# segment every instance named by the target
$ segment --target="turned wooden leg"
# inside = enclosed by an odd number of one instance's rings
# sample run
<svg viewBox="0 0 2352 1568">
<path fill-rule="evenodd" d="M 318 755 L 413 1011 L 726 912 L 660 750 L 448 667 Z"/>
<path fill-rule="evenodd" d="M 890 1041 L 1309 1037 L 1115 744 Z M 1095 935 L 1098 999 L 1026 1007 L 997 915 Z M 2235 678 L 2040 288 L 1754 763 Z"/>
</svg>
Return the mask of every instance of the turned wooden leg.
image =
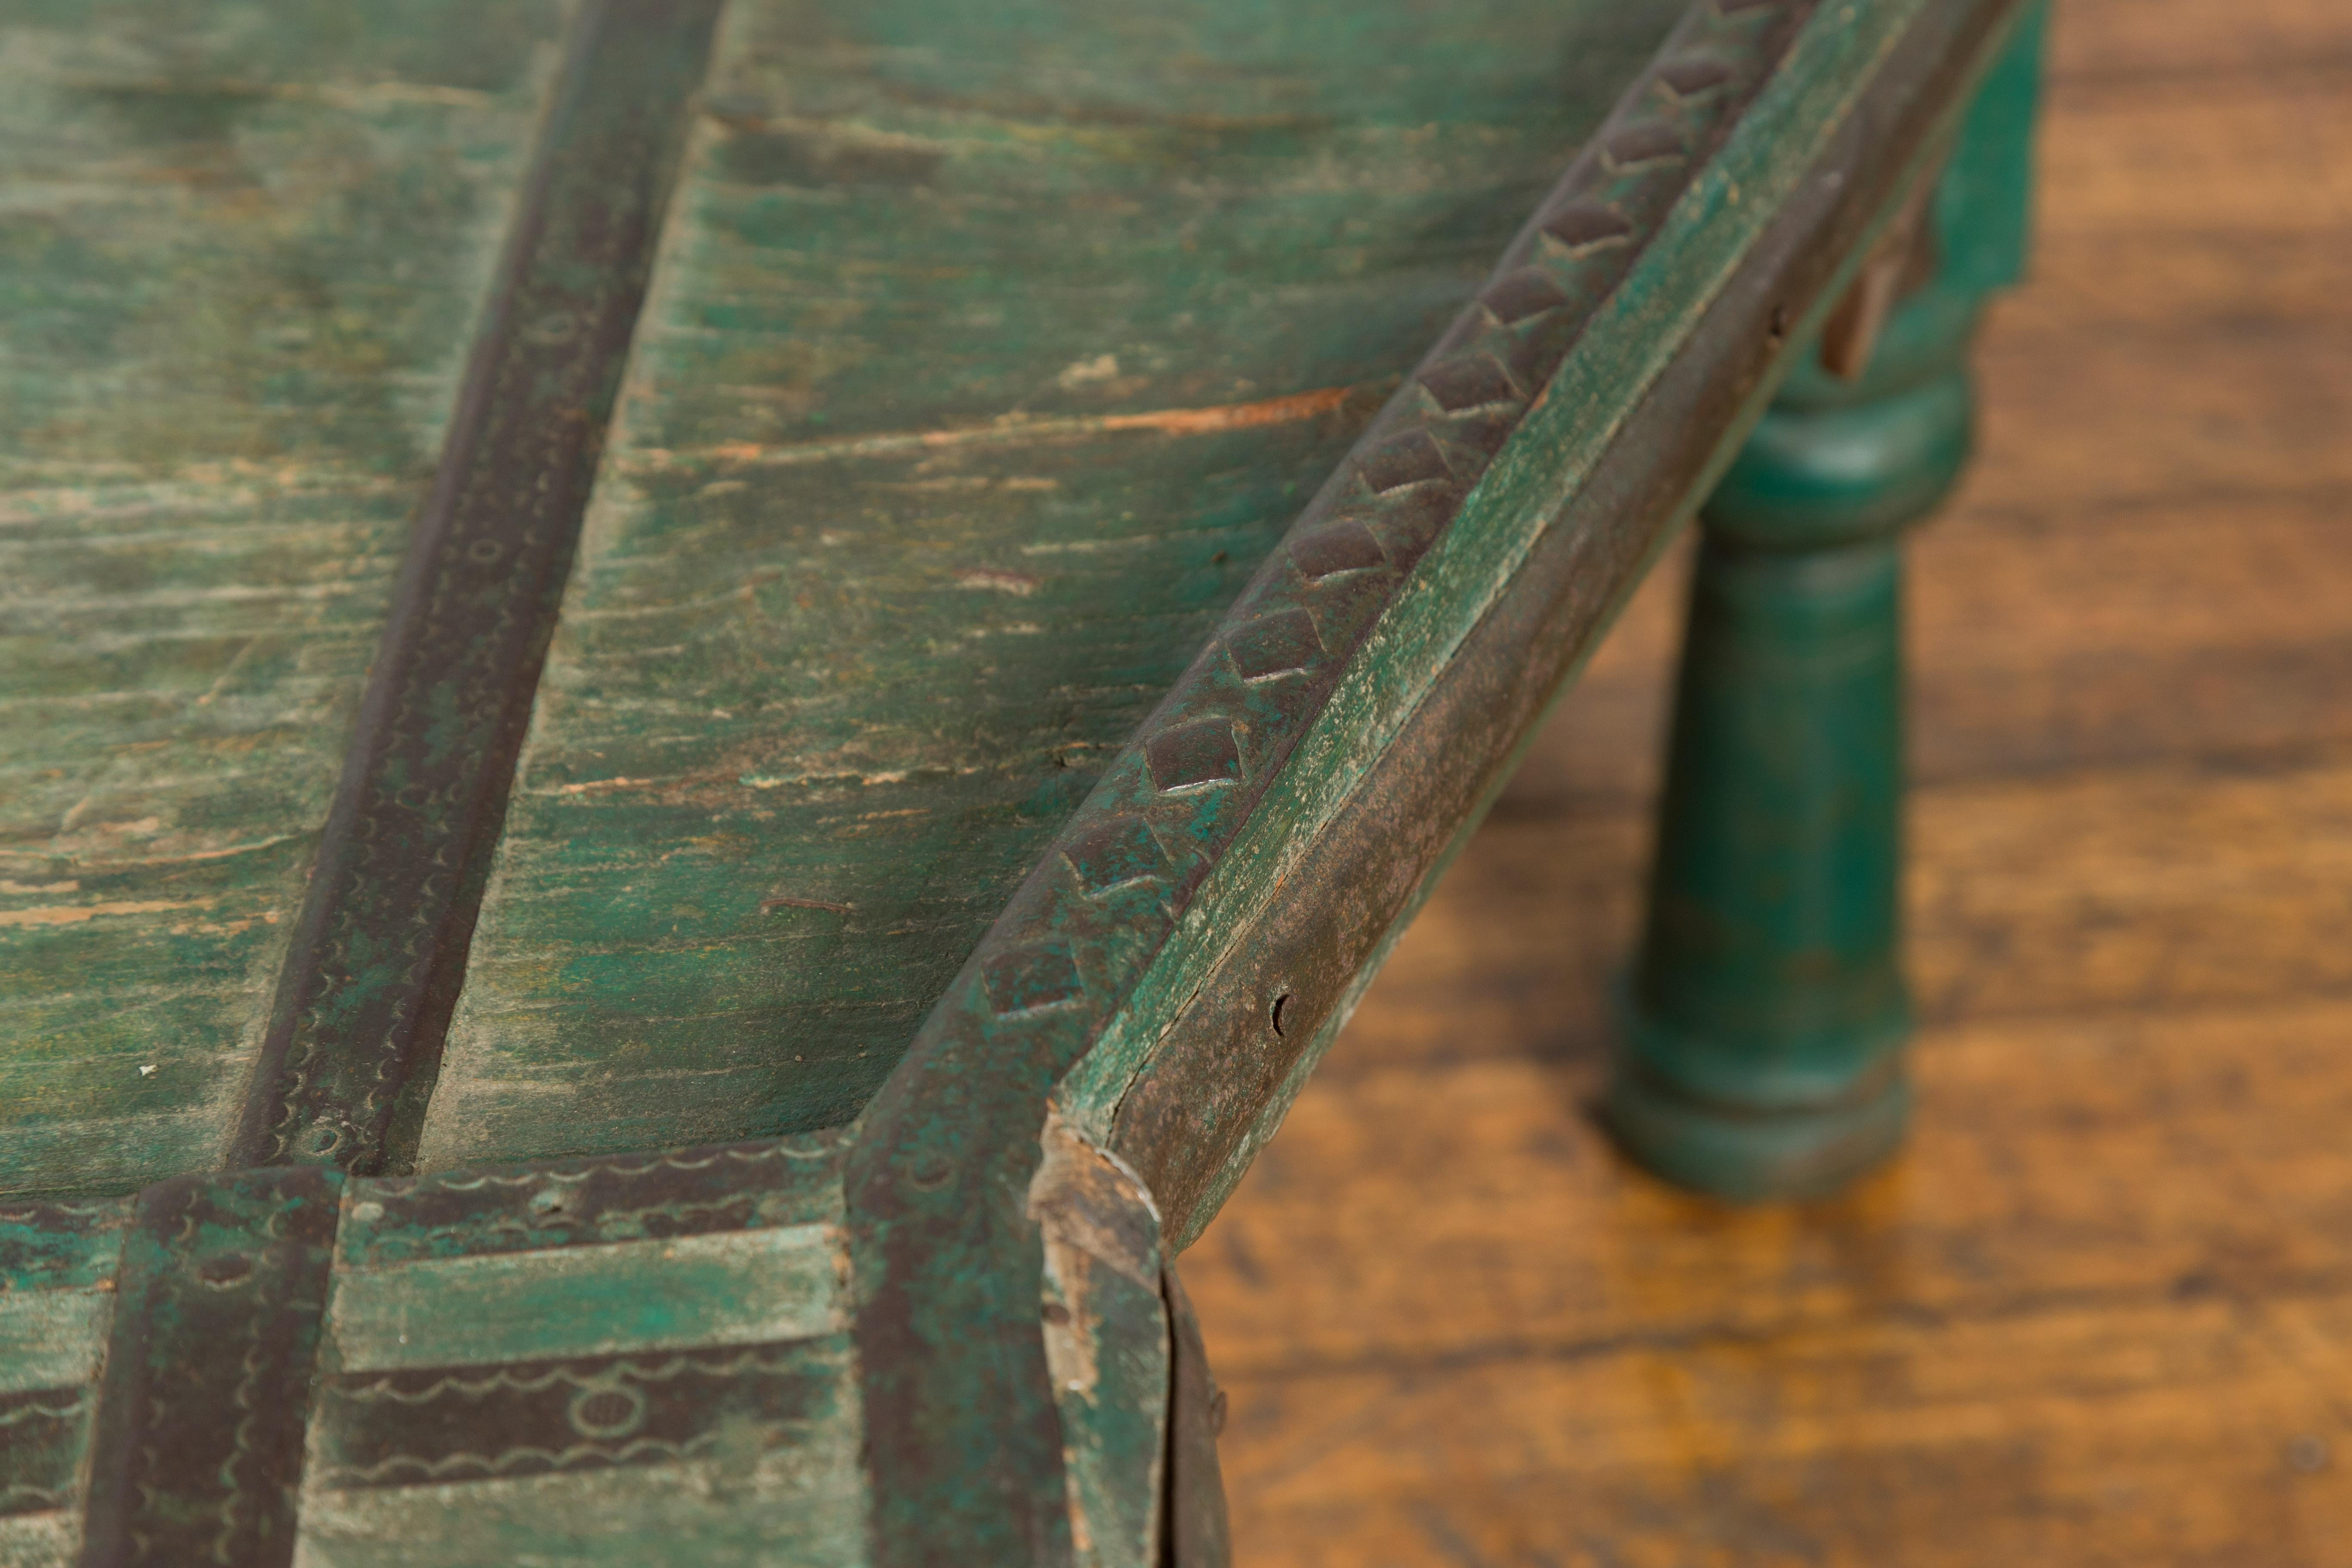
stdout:
<svg viewBox="0 0 2352 1568">
<path fill-rule="evenodd" d="M 1894 1151 L 1909 1109 L 1905 1047 L 1912 1026 L 1899 943 L 1904 735 L 1901 536 L 1949 492 L 1970 448 L 1972 395 L 1965 358 L 1985 294 L 2015 278 L 2024 233 L 2025 168 L 2041 17 L 2032 16 L 1985 87 L 1942 178 L 1871 263 L 1701 512 L 1702 530 L 1643 942 L 1623 992 L 1620 1051 L 1606 1110 L 1621 1143 L 1653 1171 L 1686 1185 L 1743 1200 L 1825 1193 Z"/>
</svg>

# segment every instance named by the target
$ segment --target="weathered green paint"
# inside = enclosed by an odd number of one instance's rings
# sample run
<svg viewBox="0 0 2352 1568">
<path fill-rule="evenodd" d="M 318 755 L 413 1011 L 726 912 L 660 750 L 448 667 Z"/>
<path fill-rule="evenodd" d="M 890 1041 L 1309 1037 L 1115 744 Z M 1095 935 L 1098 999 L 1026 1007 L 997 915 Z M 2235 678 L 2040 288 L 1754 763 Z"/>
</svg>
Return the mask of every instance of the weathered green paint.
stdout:
<svg viewBox="0 0 2352 1568">
<path fill-rule="evenodd" d="M 1902 1050 L 1912 1023 L 1899 961 L 1903 731 L 1900 532 L 1929 513 L 1956 481 L 1969 447 L 1972 403 L 1964 358 L 1987 284 L 2015 277 L 2028 200 L 2021 155 L 2032 113 L 2037 10 L 1991 71 L 1933 204 L 1943 269 L 1897 312 L 1865 375 L 1846 385 L 1811 363 L 1800 365 L 1702 513 L 1706 533 L 1694 581 L 1646 935 L 1622 1007 L 1623 1046 L 1608 1103 L 1610 1121 L 1629 1151 L 1662 1175 L 1736 1199 L 1801 1195 L 1831 1190 L 1898 1145 L 1908 1106 Z"/>
<path fill-rule="evenodd" d="M 114 1191 L 214 1163 L 260 1029 L 411 512 L 422 498 L 485 280 L 494 263 L 547 77 L 561 9 L 552 0 L 474 0 L 357 8 L 331 0 L 280 0 L 267 12 L 155 0 L 17 0 L 0 17 L 0 169 L 11 194 L 0 225 L 0 710 L 10 741 L 0 764 L 0 1190 Z"/>
<path fill-rule="evenodd" d="M 812 1337 L 838 1329 L 836 1232 L 826 1226 L 801 1226 L 662 1240 L 618 1243 L 549 1254 L 520 1253 L 408 1263 L 389 1270 L 352 1271 L 338 1277 L 332 1319 L 339 1364 L 351 1371 L 646 1352 L 700 1345 L 748 1343 Z"/>
<path fill-rule="evenodd" d="M 1007 896 L 1398 377 L 1460 306 L 1522 216 L 1680 8 L 1484 0 L 1432 26 L 1413 6 L 1351 5 L 971 7 L 742 0 L 723 29 L 701 143 L 682 189 L 515 795 L 421 1154 L 425 1163 L 752 1135 L 845 1121 L 864 1103 Z"/>
</svg>

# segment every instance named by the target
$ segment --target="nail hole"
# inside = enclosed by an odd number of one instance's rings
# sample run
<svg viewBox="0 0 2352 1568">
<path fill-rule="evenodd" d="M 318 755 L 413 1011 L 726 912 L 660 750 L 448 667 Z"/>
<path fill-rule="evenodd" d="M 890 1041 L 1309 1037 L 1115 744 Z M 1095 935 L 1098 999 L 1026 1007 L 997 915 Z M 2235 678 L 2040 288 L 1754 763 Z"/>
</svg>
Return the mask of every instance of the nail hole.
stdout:
<svg viewBox="0 0 2352 1568">
<path fill-rule="evenodd" d="M 1777 343 L 1785 340 L 1789 331 L 1789 321 L 1786 307 L 1776 305 L 1771 311 L 1769 331 L 1770 341 Z"/>
<path fill-rule="evenodd" d="M 1271 1026 L 1278 1037 L 1286 1036 L 1285 1013 L 1293 998 L 1287 993 L 1276 999 L 1272 1005 L 1270 1016 Z"/>
<path fill-rule="evenodd" d="M 1067 1307 L 1058 1302 L 1048 1302 L 1044 1305 L 1043 1315 L 1045 1322 L 1057 1326 L 1067 1325 L 1071 1321 L 1072 1315 Z"/>
</svg>

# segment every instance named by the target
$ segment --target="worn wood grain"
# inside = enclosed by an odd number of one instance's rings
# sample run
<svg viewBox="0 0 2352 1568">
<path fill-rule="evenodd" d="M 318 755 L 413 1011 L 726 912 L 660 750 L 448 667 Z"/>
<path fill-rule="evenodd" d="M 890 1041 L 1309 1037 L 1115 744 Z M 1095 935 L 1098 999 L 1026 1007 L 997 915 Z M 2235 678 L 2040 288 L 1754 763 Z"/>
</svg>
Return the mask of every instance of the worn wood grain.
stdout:
<svg viewBox="0 0 2352 1568">
<path fill-rule="evenodd" d="M 560 6 L 549 0 L 375 8 L 288 4 L 270 16 L 136 0 L 12 5 L 0 29 L 0 132 L 12 194 L 0 247 L 0 700 L 10 733 L 0 780 L 0 1189 L 115 1189 L 212 1163 L 260 1026 L 411 510 L 420 495 L 533 124 Z"/>
<path fill-rule="evenodd" d="M 2051 41 L 2049 62 L 2053 79 L 2069 87 L 2109 82 L 2126 86 L 2137 76 L 2143 91 L 2166 92 L 2177 85 L 2198 90 L 2217 75 L 2323 73 L 2342 68 L 2347 57 L 2343 15 L 2329 0 L 2268 0 L 2241 7 L 2217 8 L 2194 0 L 2074 0 Z"/>
<path fill-rule="evenodd" d="M 978 12 L 760 0 L 733 8 L 713 71 L 709 114 L 644 320 L 620 433 L 592 512 L 423 1144 L 423 1163 L 778 1132 L 844 1121 L 862 1104 L 1037 852 L 1172 679 L 1383 396 L 1484 276 L 1505 240 L 1681 8 L 1486 3 L 1424 37 L 1405 8 L 1293 7 L 1277 25 L 1211 4 L 1112 21 L 1092 9 L 1043 5 L 981 26 Z"/>
<path fill-rule="evenodd" d="M 1986 457 L 1951 510 L 1913 545 L 1912 653 L 1918 669 L 1910 936 L 1924 1017 L 1916 1142 L 1898 1169 L 1837 1204 L 1739 1214 L 1667 1193 L 1621 1166 L 1586 1119 L 1607 1037 L 1607 989 L 1633 936 L 1678 589 L 1658 580 L 1627 616 L 1225 1213 L 1182 1262 L 1234 1411 L 1223 1450 L 1240 1563 L 1358 1564 L 2334 1563 L 2352 1514 L 2343 1375 L 2352 1351 L 2352 1181 L 2347 947 L 2352 567 L 2343 531 L 2347 322 L 2325 258 L 2349 236 L 2341 138 L 2273 133 L 2303 104 L 2324 123 L 2345 98 L 2352 37 L 2340 12 L 2275 0 L 2231 12 L 2082 2 L 2058 11 L 2042 248 L 2033 282 L 1993 313 L 1985 347 Z M 2238 170 L 2276 157 L 2250 195 Z"/>
</svg>

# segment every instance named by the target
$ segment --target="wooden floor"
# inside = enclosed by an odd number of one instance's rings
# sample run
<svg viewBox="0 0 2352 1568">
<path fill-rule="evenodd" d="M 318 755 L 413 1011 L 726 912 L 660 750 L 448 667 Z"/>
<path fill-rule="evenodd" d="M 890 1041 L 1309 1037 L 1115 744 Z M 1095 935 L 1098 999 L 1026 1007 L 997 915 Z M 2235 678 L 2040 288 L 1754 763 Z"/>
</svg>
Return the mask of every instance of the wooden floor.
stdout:
<svg viewBox="0 0 2352 1568">
<path fill-rule="evenodd" d="M 1981 462 L 1957 504 L 1916 543 L 1912 965 L 1922 1014 L 1917 1133 L 1905 1160 L 1843 1199 L 1800 1209 L 1733 1212 L 1672 1193 L 1624 1167 L 1589 1120 L 1609 1034 L 1603 998 L 1634 922 L 1680 584 L 1669 572 L 1638 605 L 1429 907 L 1280 1135 L 1184 1266 L 1232 1410 L 1223 1447 L 1243 1568 L 2075 1565 L 2352 1565 L 2352 4 L 2330 0 L 2058 0 L 2036 279 L 1994 315 L 1980 357 L 1988 405 Z"/>
</svg>

